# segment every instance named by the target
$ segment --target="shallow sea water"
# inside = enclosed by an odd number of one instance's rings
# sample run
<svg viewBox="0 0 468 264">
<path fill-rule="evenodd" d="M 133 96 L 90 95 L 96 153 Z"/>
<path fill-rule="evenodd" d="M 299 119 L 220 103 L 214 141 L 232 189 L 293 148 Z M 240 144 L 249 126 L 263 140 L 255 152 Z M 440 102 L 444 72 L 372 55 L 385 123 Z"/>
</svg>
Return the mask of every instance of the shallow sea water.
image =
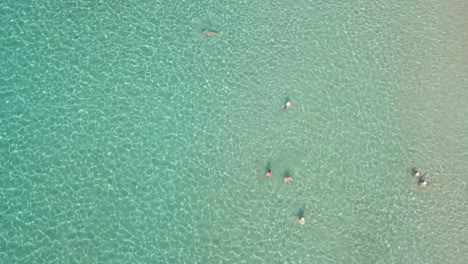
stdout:
<svg viewBox="0 0 468 264">
<path fill-rule="evenodd" d="M 409 4 L 398 1 L 362 1 L 330 3 L 326 1 L 276 1 L 265 3 L 250 1 L 182 1 L 178 2 L 146 1 L 115 3 L 100 1 L 18 3 L 10 0 L 1 4 L 0 73 L 0 199 L 0 263 L 420 263 L 463 263 L 468 261 L 467 196 L 468 171 L 467 70 L 467 33 L 462 0 L 443 3 L 433 1 Z M 411 175 L 413 165 L 426 174 L 431 188 L 420 189 Z M 221 32 L 219 36 L 205 37 L 200 33 L 205 28 Z M 307 218 L 304 226 L 295 222 L 304 212 Z M 292 109 L 281 109 L 286 100 L 292 100 Z M 285 175 L 294 177 L 289 185 L 281 181 Z M 269 167 L 274 172 L 269 180 L 263 176 Z"/>
</svg>

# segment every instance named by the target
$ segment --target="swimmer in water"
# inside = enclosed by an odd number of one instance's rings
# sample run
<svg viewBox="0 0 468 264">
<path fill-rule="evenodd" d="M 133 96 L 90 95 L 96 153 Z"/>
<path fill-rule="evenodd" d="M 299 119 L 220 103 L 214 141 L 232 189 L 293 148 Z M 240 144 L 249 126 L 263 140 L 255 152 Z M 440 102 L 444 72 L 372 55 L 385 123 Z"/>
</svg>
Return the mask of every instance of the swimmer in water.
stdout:
<svg viewBox="0 0 468 264">
<path fill-rule="evenodd" d="M 425 179 L 425 175 L 423 175 L 419 177 L 418 180 L 419 187 L 424 188 L 428 187 L 428 183 Z"/>
<path fill-rule="evenodd" d="M 206 36 L 213 36 L 221 34 L 219 32 L 211 31 L 207 29 L 203 29 L 202 34 Z"/>
<path fill-rule="evenodd" d="M 292 177 L 288 176 L 285 176 L 283 180 L 285 184 L 286 183 L 291 182 L 293 180 Z"/>
<path fill-rule="evenodd" d="M 265 175 L 266 178 L 267 176 L 267 178 L 271 176 L 272 172 L 270 169 L 269 169 Z"/>
<path fill-rule="evenodd" d="M 289 109 L 291 106 L 291 102 L 289 101 L 287 102 L 286 103 L 284 107 L 285 109 Z"/>
<path fill-rule="evenodd" d="M 414 173 L 414 177 L 417 178 L 419 178 L 421 175 L 419 171 L 415 171 Z"/>
<path fill-rule="evenodd" d="M 428 182 L 424 179 L 420 178 L 422 179 L 419 181 L 419 187 L 424 188 L 428 187 Z"/>
<path fill-rule="evenodd" d="M 298 220 L 295 221 L 302 224 L 305 223 L 305 215 L 303 216 Z"/>
</svg>

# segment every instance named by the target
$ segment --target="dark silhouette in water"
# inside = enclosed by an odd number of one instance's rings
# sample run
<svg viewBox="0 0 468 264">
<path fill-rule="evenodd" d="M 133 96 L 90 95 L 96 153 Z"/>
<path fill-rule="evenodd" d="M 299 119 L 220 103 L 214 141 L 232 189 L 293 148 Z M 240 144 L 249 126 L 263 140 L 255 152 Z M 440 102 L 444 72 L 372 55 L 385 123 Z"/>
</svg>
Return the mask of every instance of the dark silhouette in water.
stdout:
<svg viewBox="0 0 468 264">
<path fill-rule="evenodd" d="M 296 215 L 298 219 L 299 219 L 305 215 L 305 209 L 301 208 Z"/>
</svg>

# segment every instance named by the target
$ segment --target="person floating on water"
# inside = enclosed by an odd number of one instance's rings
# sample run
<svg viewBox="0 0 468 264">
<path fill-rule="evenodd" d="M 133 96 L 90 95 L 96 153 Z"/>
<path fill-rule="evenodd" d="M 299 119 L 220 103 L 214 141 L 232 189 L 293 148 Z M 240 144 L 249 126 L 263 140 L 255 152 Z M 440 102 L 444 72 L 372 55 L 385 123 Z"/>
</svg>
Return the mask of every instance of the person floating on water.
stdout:
<svg viewBox="0 0 468 264">
<path fill-rule="evenodd" d="M 215 31 L 211 31 L 207 29 L 203 29 L 202 32 L 203 35 L 208 36 L 212 36 L 219 35 L 220 33 Z"/>
<path fill-rule="evenodd" d="M 304 215 L 298 220 L 295 221 L 302 224 L 306 223 L 305 222 L 305 215 Z"/>
<path fill-rule="evenodd" d="M 289 109 L 291 106 L 292 105 L 290 101 L 287 101 L 285 105 L 284 104 L 284 109 Z"/>
<path fill-rule="evenodd" d="M 271 176 L 272 172 L 269 168 L 267 172 L 265 175 L 266 178 L 267 176 L 267 178 Z"/>
<path fill-rule="evenodd" d="M 288 183 L 292 181 L 293 180 L 291 176 L 285 176 L 283 180 L 285 182 L 283 183 Z"/>
</svg>

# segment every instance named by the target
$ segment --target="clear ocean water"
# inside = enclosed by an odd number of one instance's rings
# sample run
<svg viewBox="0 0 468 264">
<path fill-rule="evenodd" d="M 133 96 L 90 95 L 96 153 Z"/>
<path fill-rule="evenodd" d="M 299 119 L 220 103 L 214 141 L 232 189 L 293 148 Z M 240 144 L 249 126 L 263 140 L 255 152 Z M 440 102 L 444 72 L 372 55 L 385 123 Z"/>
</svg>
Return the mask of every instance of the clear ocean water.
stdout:
<svg viewBox="0 0 468 264">
<path fill-rule="evenodd" d="M 468 30 L 465 1 L 368 1 L 209 1 L 5 1 L 0 4 L 0 263 L 306 263 L 468 263 L 468 164 Z M 430 188 L 420 189 L 411 174 L 413 166 L 424 173 Z M 203 28 L 219 32 L 217 36 L 204 37 Z M 305 213 L 307 221 L 302 225 L 294 222 Z M 291 175 L 294 181 L 284 185 L 282 178 Z M 281 107 L 290 99 L 293 106 L 286 111 Z M 270 178 L 263 177 L 269 167 L 273 172 Z"/>
</svg>

